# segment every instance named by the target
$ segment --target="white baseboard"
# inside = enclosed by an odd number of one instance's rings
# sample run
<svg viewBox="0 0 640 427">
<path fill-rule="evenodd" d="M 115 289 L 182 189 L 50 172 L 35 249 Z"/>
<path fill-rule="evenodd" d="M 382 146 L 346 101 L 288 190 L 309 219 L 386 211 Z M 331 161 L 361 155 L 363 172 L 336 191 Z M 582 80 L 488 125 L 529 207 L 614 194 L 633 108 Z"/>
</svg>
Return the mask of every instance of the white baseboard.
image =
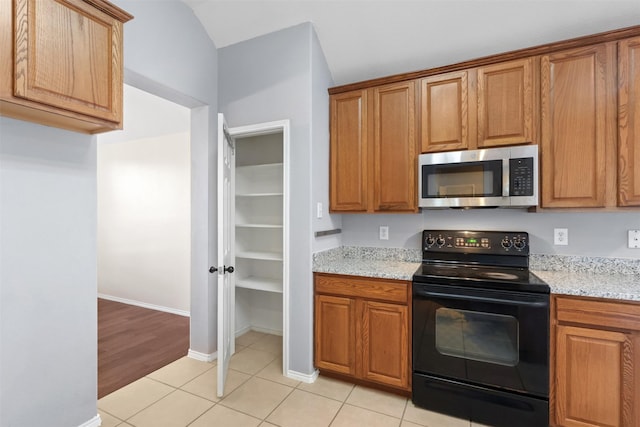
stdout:
<svg viewBox="0 0 640 427">
<path fill-rule="evenodd" d="M 99 427 L 102 425 L 102 421 L 100 415 L 98 414 L 88 421 L 80 425 L 79 427 Z"/>
<path fill-rule="evenodd" d="M 168 307 L 161 306 L 123 298 L 98 293 L 98 298 L 100 298 L 108 300 L 122 303 L 141 307 L 174 314 L 180 315 L 186 317 L 190 317 L 190 312 L 188 311 L 180 310 Z"/>
<path fill-rule="evenodd" d="M 195 350 L 190 349 L 189 348 L 187 357 L 200 361 L 207 362 L 211 362 L 215 360 L 217 360 L 217 351 L 213 353 L 208 354 L 195 351 Z"/>
<path fill-rule="evenodd" d="M 306 383 L 314 383 L 318 377 L 319 373 L 319 371 L 318 370 L 314 370 L 314 372 L 310 374 L 304 374 L 300 372 L 289 370 L 286 376 L 289 378 L 297 380 Z"/>
<path fill-rule="evenodd" d="M 235 336 L 236 338 L 248 332 L 252 329 L 251 326 L 247 326 L 245 327 L 235 331 Z"/>
<path fill-rule="evenodd" d="M 280 336 L 283 336 L 283 332 L 280 330 L 274 330 L 272 329 L 253 326 L 247 326 L 245 327 L 240 329 L 235 332 L 235 336 L 236 338 L 252 330 L 258 332 L 263 333 Z"/>
</svg>

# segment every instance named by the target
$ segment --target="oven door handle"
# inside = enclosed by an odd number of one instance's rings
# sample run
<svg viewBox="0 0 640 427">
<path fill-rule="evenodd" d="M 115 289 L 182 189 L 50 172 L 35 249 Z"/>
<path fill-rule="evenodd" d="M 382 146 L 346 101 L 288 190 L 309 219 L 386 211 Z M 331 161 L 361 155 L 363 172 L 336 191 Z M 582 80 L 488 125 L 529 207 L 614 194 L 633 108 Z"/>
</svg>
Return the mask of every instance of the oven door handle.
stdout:
<svg viewBox="0 0 640 427">
<path fill-rule="evenodd" d="M 521 301 L 506 299 L 486 297 L 451 294 L 420 290 L 414 290 L 414 294 L 421 296 L 444 299 L 448 299 L 461 300 L 475 302 L 492 303 L 514 305 L 533 307 L 543 307 L 549 304 L 545 301 Z"/>
</svg>

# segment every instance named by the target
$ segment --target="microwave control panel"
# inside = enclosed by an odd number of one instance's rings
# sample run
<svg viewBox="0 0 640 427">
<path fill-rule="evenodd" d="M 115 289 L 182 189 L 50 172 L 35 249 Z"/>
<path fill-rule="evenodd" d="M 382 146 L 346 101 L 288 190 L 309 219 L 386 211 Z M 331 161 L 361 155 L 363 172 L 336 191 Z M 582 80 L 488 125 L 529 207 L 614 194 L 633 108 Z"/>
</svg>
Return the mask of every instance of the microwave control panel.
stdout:
<svg viewBox="0 0 640 427">
<path fill-rule="evenodd" d="M 509 168 L 510 172 L 509 183 L 509 192 L 510 196 L 532 196 L 534 193 L 534 160 L 531 156 L 524 158 L 519 158 L 509 159 Z"/>
</svg>

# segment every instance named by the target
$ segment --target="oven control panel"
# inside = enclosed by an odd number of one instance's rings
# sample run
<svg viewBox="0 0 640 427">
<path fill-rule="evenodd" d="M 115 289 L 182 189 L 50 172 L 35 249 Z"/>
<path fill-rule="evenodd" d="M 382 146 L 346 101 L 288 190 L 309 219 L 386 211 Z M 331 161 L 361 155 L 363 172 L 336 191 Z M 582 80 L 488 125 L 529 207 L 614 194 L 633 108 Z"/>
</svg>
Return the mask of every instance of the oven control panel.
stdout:
<svg viewBox="0 0 640 427">
<path fill-rule="evenodd" d="M 529 253 L 529 237 L 527 232 L 480 231 L 429 230 L 423 230 L 422 248 L 424 252 L 474 253 L 523 255 Z"/>
</svg>

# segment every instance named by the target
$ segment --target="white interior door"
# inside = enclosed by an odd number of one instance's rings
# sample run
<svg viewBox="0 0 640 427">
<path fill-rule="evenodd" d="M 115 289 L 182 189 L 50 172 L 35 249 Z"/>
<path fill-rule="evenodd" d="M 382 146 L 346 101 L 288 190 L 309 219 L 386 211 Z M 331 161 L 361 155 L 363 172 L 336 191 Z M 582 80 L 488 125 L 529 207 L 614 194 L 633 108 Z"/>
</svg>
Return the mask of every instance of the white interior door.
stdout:
<svg viewBox="0 0 640 427">
<path fill-rule="evenodd" d="M 217 252 L 218 256 L 218 283 L 218 305 L 217 310 L 218 318 L 217 349 L 218 353 L 217 376 L 217 396 L 222 398 L 230 358 L 234 351 L 235 344 L 234 339 L 235 298 L 234 269 L 234 217 L 233 213 L 235 209 L 234 186 L 234 179 L 235 159 L 232 139 L 229 135 L 223 114 L 218 113 L 218 182 L 217 186 L 218 194 L 217 200 L 218 238 Z"/>
</svg>

